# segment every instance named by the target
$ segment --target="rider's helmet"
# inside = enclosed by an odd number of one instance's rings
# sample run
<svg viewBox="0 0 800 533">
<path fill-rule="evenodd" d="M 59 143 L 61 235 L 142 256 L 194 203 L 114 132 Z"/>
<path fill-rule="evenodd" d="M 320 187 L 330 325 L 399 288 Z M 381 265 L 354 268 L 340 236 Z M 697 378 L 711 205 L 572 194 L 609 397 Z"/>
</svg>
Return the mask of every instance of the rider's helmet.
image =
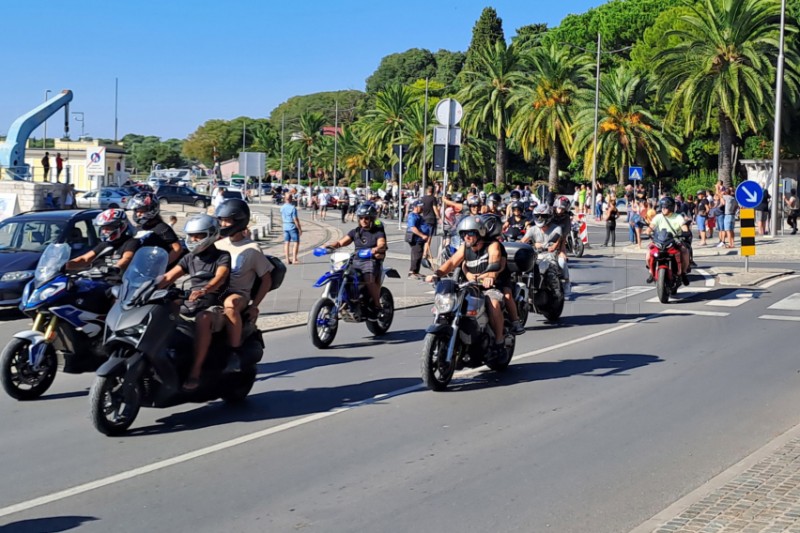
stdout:
<svg viewBox="0 0 800 533">
<path fill-rule="evenodd" d="M 502 198 L 500 194 L 498 193 L 493 193 L 488 196 L 487 201 L 487 205 L 492 206 L 496 207 L 494 208 L 499 208 L 499 207 L 502 202 Z"/>
<path fill-rule="evenodd" d="M 455 202 L 463 202 L 463 194 L 459 192 L 456 192 L 452 194 L 452 201 Z"/>
<path fill-rule="evenodd" d="M 357 208 L 356 213 L 357 218 L 360 219 L 365 217 L 369 219 L 371 226 L 377 217 L 377 209 L 374 203 L 370 202 L 364 202 Z"/>
<path fill-rule="evenodd" d="M 512 200 L 520 200 L 521 198 L 521 194 L 519 190 L 514 189 L 514 190 L 511 191 L 510 196 Z"/>
<path fill-rule="evenodd" d="M 522 215 L 523 209 L 523 205 L 520 201 L 515 201 L 510 204 L 512 214 L 517 214 L 516 211 L 519 211 L 519 215 Z"/>
<path fill-rule="evenodd" d="M 659 209 L 667 208 L 670 212 L 674 212 L 676 204 L 674 199 L 668 196 L 664 196 L 659 202 Z"/>
<path fill-rule="evenodd" d="M 203 214 L 192 217 L 188 220 L 184 227 L 184 232 L 187 236 L 186 241 L 186 246 L 191 254 L 198 254 L 204 251 L 216 241 L 219 237 L 219 223 L 217 219 L 209 215 Z M 202 239 L 193 241 L 192 236 L 198 234 L 204 235 Z"/>
<path fill-rule="evenodd" d="M 127 217 L 124 210 L 113 208 L 101 212 L 93 221 L 100 239 L 106 242 L 114 242 L 123 236 L 126 232 L 129 225 Z"/>
<path fill-rule="evenodd" d="M 541 228 L 547 224 L 552 220 L 553 214 L 552 208 L 543 202 L 542 204 L 537 205 L 534 209 L 533 214 L 534 218 L 534 222 L 536 226 Z"/>
<path fill-rule="evenodd" d="M 487 228 L 484 219 L 480 216 L 469 215 L 462 218 L 459 222 L 456 229 L 458 234 L 462 241 L 466 243 L 464 238 L 467 233 L 474 231 L 478 233 L 479 240 L 485 239 L 487 235 Z"/>
<path fill-rule="evenodd" d="M 481 205 L 481 201 L 479 197 L 474 195 L 468 198 L 466 203 L 468 208 L 479 208 Z"/>
<path fill-rule="evenodd" d="M 222 218 L 231 218 L 235 222 L 230 226 L 220 228 L 220 235 L 223 237 L 228 237 L 246 229 L 250 220 L 250 210 L 248 204 L 244 200 L 238 199 L 228 199 L 219 204 L 216 210 L 215 215 L 218 220 Z"/>
<path fill-rule="evenodd" d="M 485 204 L 487 200 L 487 195 L 485 191 L 481 190 L 478 195 L 480 199 L 481 203 Z"/>
<path fill-rule="evenodd" d="M 554 205 L 554 213 L 553 215 L 554 219 L 560 220 L 564 219 L 567 215 L 571 206 L 571 201 L 566 196 L 561 196 L 555 200 Z"/>
<path fill-rule="evenodd" d="M 127 204 L 127 208 L 133 212 L 132 219 L 138 224 L 143 224 L 157 217 L 160 212 L 160 207 L 159 202 L 155 194 L 148 192 L 142 192 L 133 196 Z"/>
</svg>

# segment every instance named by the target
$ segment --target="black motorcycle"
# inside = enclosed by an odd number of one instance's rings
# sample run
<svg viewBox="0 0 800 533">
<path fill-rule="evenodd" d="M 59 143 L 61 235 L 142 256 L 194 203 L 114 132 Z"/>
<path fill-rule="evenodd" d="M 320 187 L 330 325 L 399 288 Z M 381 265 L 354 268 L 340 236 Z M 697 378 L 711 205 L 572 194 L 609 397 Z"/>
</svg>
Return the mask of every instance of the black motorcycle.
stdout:
<svg viewBox="0 0 800 533">
<path fill-rule="evenodd" d="M 64 268 L 70 257 L 70 245 L 63 243 L 53 243 L 46 248 L 37 265 L 34 278 L 26 286 L 21 297 L 20 310 L 33 319 L 32 329 L 15 333 L 0 354 L 0 383 L 7 394 L 18 400 L 34 400 L 46 392 L 54 381 L 59 363 L 63 361 L 63 371 L 67 373 L 94 372 L 106 359 L 102 334 L 106 314 L 113 304 L 110 292 L 111 283 L 120 278 L 105 267 L 77 273 L 65 273 Z M 101 256 L 111 251 L 110 246 Z"/>
<path fill-rule="evenodd" d="M 264 344 L 261 334 L 254 324 L 245 321 L 242 346 L 238 349 L 241 366 L 241 372 L 224 374 L 228 351 L 225 332 L 214 334 L 198 388 L 193 391 L 182 391 L 180 385 L 188 376 L 193 360 L 194 323 L 186 321 L 178 315 L 176 302 L 187 297 L 187 292 L 173 287 L 157 289 L 157 281 L 166 271 L 168 254 L 161 248 L 145 247 L 138 250 L 124 276 L 117 301 L 108 314 L 105 343 L 110 358 L 99 368 L 90 392 L 91 419 L 96 429 L 107 436 L 123 434 L 134 421 L 142 406 L 161 408 L 188 402 L 204 402 L 220 398 L 231 403 L 244 401 L 256 379 L 256 365 L 263 356 Z M 213 277 L 213 273 L 202 273 L 197 278 Z"/>
<path fill-rule="evenodd" d="M 421 373 L 423 381 L 428 388 L 435 391 L 442 391 L 446 389 L 452 378 L 455 371 L 465 367 L 476 368 L 486 364 L 491 370 L 502 371 L 507 368 L 513 356 L 515 347 L 515 336 L 511 334 L 511 322 L 504 312 L 504 341 L 505 351 L 502 357 L 487 361 L 486 356 L 495 342 L 494 334 L 489 322 L 488 312 L 485 307 L 485 298 L 481 283 L 472 281 L 458 283 L 452 279 L 441 279 L 436 285 L 434 301 L 435 318 L 433 324 L 426 330 L 421 357 Z"/>
<path fill-rule="evenodd" d="M 563 312 L 565 301 L 563 274 L 554 252 L 536 252 L 532 246 L 524 243 L 508 242 L 503 244 L 508 254 L 508 263 L 514 283 L 514 297 L 518 304 L 518 311 L 521 323 L 525 325 L 530 311 L 543 315 L 548 322 L 557 322 Z M 526 306 L 520 303 L 526 301 Z"/>
</svg>

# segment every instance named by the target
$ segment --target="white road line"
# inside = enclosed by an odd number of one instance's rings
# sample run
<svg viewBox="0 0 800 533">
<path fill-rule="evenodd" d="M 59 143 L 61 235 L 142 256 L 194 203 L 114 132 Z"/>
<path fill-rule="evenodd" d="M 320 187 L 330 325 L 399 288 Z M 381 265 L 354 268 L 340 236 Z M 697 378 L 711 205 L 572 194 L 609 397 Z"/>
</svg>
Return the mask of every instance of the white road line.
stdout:
<svg viewBox="0 0 800 533">
<path fill-rule="evenodd" d="M 742 289 L 740 289 L 724 295 L 714 300 L 708 302 L 704 305 L 722 307 L 737 307 L 752 300 L 755 296 L 754 291 Z"/>
<path fill-rule="evenodd" d="M 670 300 L 683 300 L 688 299 L 700 294 L 713 290 L 713 287 L 698 287 L 693 289 L 682 291 L 670 296 Z M 660 303 L 659 297 L 654 297 L 645 301 L 648 303 Z"/>
<path fill-rule="evenodd" d="M 590 292 L 597 288 L 603 284 L 575 284 L 573 283 L 571 287 L 571 293 L 581 294 Z"/>
<path fill-rule="evenodd" d="M 705 287 L 713 287 L 715 284 L 715 279 L 713 275 L 709 272 L 703 269 L 694 269 L 693 271 L 698 273 L 702 275 L 704 279 Z"/>
<path fill-rule="evenodd" d="M 800 322 L 800 316 L 774 315 L 762 315 L 758 317 L 759 319 L 768 320 L 791 321 L 795 321 Z"/>
<path fill-rule="evenodd" d="M 730 313 L 724 312 L 710 311 L 687 309 L 667 309 L 660 312 L 659 314 L 689 315 L 705 316 L 716 317 L 725 317 L 730 315 Z"/>
<path fill-rule="evenodd" d="M 589 300 L 610 301 L 615 301 L 631 297 L 655 289 L 655 287 L 649 286 L 631 286 L 605 294 L 601 294 L 588 298 Z"/>
<path fill-rule="evenodd" d="M 0 518 L 82 494 L 100 488 L 124 481 L 221 451 L 343 413 L 362 406 L 424 389 L 424 384 L 415 385 L 342 406 L 331 410 L 310 415 L 276 426 L 245 435 L 173 457 L 116 474 L 6 507 L 0 509 Z M 514 356 L 513 361 L 521 360 L 614 333 L 631 327 L 655 316 L 649 315 L 622 324 L 618 326 L 547 347 Z M 486 366 L 455 374 L 461 378 L 488 370 Z"/>
<path fill-rule="evenodd" d="M 763 288 L 769 288 L 779 283 L 800 277 L 800 274 L 793 274 L 795 275 L 790 275 L 776 278 L 768 281 L 760 285 Z"/>
<path fill-rule="evenodd" d="M 795 293 L 783 299 L 768 307 L 768 309 L 799 311 L 800 309 L 800 293 Z"/>
</svg>

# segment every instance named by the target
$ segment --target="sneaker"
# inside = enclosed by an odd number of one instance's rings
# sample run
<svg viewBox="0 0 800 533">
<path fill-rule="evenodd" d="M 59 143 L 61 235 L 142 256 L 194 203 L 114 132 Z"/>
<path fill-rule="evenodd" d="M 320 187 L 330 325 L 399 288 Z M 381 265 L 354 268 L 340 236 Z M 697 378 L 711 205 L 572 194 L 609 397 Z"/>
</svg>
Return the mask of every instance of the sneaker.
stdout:
<svg viewBox="0 0 800 533">
<path fill-rule="evenodd" d="M 241 372 L 241 364 L 239 356 L 233 351 L 229 357 L 228 362 L 223 372 L 224 374 L 236 373 Z"/>
<path fill-rule="evenodd" d="M 525 330 L 518 319 L 512 323 L 512 326 L 511 331 L 513 335 L 520 335 L 525 333 Z"/>
<path fill-rule="evenodd" d="M 647 280 L 646 278 L 646 283 L 649 284 L 653 283 L 654 281 L 654 279 L 652 275 L 648 275 Z"/>
<path fill-rule="evenodd" d="M 688 286 L 690 282 L 687 274 L 682 274 L 681 276 L 682 282 L 684 286 Z"/>
<path fill-rule="evenodd" d="M 723 242 L 719 242 L 716 246 L 717 248 L 725 246 L 725 243 Z"/>
<path fill-rule="evenodd" d="M 419 279 L 420 275 L 416 273 L 409 273 L 407 277 L 409 279 L 414 280 Z"/>
</svg>

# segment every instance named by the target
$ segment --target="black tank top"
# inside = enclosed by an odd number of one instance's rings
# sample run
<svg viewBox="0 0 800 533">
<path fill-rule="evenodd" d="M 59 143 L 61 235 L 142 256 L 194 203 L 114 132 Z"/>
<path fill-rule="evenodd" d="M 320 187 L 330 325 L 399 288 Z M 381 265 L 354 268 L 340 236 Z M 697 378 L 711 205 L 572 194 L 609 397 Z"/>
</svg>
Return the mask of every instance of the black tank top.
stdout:
<svg viewBox="0 0 800 533">
<path fill-rule="evenodd" d="M 476 252 L 473 248 L 465 247 L 465 252 L 464 267 L 465 271 L 471 274 L 482 274 L 486 271 L 489 265 L 489 248 L 492 242 L 487 242 L 481 250 Z M 496 279 L 496 285 L 502 285 L 510 280 L 510 273 L 506 267 L 498 275 Z M 500 245 L 501 257 L 507 260 L 508 254 L 504 247 Z"/>
</svg>

